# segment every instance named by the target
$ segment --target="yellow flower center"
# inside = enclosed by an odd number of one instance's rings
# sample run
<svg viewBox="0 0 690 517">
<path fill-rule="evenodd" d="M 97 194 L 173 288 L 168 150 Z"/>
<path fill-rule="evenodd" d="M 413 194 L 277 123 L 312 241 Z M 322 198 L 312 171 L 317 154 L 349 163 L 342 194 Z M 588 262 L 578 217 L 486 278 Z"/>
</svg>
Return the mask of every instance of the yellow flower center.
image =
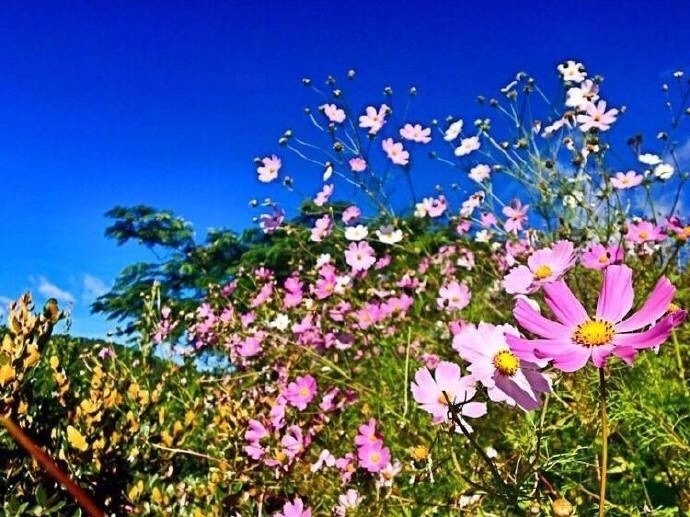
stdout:
<svg viewBox="0 0 690 517">
<path fill-rule="evenodd" d="M 309 389 L 306 387 L 301 387 L 298 391 L 299 396 L 303 397 L 307 397 L 309 394 Z"/>
<path fill-rule="evenodd" d="M 668 304 L 667 313 L 670 314 L 671 314 L 682 310 L 681 306 L 680 306 L 677 304 L 672 302 Z"/>
<path fill-rule="evenodd" d="M 609 253 L 605 253 L 601 255 L 600 255 L 598 259 L 598 262 L 601 264 L 606 264 L 610 261 L 610 257 Z"/>
<path fill-rule="evenodd" d="M 589 320 L 577 326 L 572 338 L 574 342 L 580 345 L 590 347 L 598 346 L 608 344 L 613 338 L 615 334 L 615 330 L 614 325 L 607 321 L 595 320 Z"/>
<path fill-rule="evenodd" d="M 648 240 L 650 236 L 649 232 L 648 232 L 644 230 L 639 232 L 639 238 L 643 240 Z"/>
<path fill-rule="evenodd" d="M 519 359 L 514 354 L 507 350 L 502 350 L 493 357 L 493 366 L 502 374 L 508 376 L 512 376 L 519 370 Z"/>
<path fill-rule="evenodd" d="M 537 280 L 542 280 L 549 277 L 552 273 L 552 269 L 547 265 L 540 265 L 534 272 L 534 278 Z"/>
</svg>

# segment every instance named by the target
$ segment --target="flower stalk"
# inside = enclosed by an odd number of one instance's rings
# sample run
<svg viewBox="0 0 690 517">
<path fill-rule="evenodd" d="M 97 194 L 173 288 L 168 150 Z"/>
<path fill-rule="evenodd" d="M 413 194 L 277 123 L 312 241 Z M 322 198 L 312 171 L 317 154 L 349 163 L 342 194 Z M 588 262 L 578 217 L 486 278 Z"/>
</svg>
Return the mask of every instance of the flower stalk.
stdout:
<svg viewBox="0 0 690 517">
<path fill-rule="evenodd" d="M 599 372 L 599 400 L 600 412 L 601 434 L 601 453 L 599 503 L 599 517 L 605 516 L 607 471 L 608 441 L 608 425 L 606 407 L 606 380 L 604 368 L 598 368 Z"/>
</svg>

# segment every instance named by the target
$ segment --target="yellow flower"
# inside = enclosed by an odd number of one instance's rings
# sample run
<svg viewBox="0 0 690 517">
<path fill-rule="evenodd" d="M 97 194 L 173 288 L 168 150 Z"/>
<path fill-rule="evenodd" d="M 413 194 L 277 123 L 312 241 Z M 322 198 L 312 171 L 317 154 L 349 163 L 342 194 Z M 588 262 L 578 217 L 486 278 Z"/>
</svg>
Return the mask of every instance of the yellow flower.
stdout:
<svg viewBox="0 0 690 517">
<path fill-rule="evenodd" d="M 82 434 L 75 428 L 70 425 L 67 428 L 67 438 L 70 445 L 74 448 L 83 452 L 88 449 L 88 444 L 86 440 Z"/>
</svg>

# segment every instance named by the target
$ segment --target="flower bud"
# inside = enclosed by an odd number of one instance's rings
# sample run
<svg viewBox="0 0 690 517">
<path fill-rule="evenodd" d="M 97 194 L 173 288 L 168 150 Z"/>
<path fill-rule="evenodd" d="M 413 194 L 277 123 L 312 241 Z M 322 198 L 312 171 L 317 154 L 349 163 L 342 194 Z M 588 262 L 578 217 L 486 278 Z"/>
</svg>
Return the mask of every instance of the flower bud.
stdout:
<svg viewBox="0 0 690 517">
<path fill-rule="evenodd" d="M 568 517 L 572 515 L 574 510 L 572 504 L 564 498 L 560 498 L 552 501 L 552 515 L 555 517 Z"/>
</svg>

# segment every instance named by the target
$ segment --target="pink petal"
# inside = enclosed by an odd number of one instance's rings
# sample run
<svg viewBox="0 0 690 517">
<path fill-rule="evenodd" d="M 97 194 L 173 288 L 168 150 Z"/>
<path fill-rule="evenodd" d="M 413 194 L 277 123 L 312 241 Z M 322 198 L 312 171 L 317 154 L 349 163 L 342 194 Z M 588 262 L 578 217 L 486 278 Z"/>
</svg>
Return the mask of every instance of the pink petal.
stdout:
<svg viewBox="0 0 690 517">
<path fill-rule="evenodd" d="M 468 417 L 475 418 L 479 418 L 487 413 L 487 407 L 486 403 L 478 402 L 468 402 L 462 406 L 462 415 Z"/>
<path fill-rule="evenodd" d="M 543 287 L 545 294 L 545 300 L 558 320 L 570 327 L 574 327 L 589 319 L 586 311 L 567 285 L 562 279 L 548 284 Z"/>
<path fill-rule="evenodd" d="M 614 337 L 613 344 L 617 347 L 628 347 L 636 349 L 649 348 L 661 345 L 668 338 L 670 333 L 674 326 L 673 315 L 669 315 L 660 321 L 651 328 L 643 332 L 630 333 L 626 334 L 618 334 Z"/>
<path fill-rule="evenodd" d="M 565 372 L 573 372 L 578 370 L 585 366 L 591 355 L 590 349 L 574 345 L 569 353 L 561 355 L 554 359 L 553 366 Z"/>
<path fill-rule="evenodd" d="M 615 347 L 615 346 L 611 344 L 606 344 L 608 345 L 603 345 L 592 348 L 592 362 L 597 368 L 601 368 L 605 366 L 607 358 L 610 356 Z"/>
<path fill-rule="evenodd" d="M 606 268 L 596 311 L 596 317 L 603 320 L 614 323 L 620 321 L 632 308 L 634 293 L 632 286 L 632 271 L 627 265 L 611 265 Z"/>
<path fill-rule="evenodd" d="M 530 292 L 529 288 L 533 280 L 533 274 L 526 266 L 521 265 L 514 268 L 504 277 L 503 286 L 507 293 L 512 294 L 517 294 L 519 293 L 524 294 Z"/>
<path fill-rule="evenodd" d="M 662 277 L 657 283 L 653 290 L 641 308 L 625 320 L 616 325 L 616 332 L 627 332 L 636 330 L 652 323 L 657 320 L 667 311 L 672 300 L 675 294 L 676 289 L 666 277 Z"/>
<path fill-rule="evenodd" d="M 441 361 L 436 368 L 434 374 L 437 383 L 439 387 L 451 386 L 457 383 L 461 376 L 460 368 L 457 364 L 447 361 Z"/>
<path fill-rule="evenodd" d="M 554 339 L 560 339 L 565 335 L 569 334 L 568 328 L 561 324 L 548 319 L 544 317 L 539 313 L 533 309 L 531 305 L 523 299 L 519 299 L 516 304 L 513 313 L 514 317 L 523 328 L 534 334 L 545 338 Z"/>
</svg>

